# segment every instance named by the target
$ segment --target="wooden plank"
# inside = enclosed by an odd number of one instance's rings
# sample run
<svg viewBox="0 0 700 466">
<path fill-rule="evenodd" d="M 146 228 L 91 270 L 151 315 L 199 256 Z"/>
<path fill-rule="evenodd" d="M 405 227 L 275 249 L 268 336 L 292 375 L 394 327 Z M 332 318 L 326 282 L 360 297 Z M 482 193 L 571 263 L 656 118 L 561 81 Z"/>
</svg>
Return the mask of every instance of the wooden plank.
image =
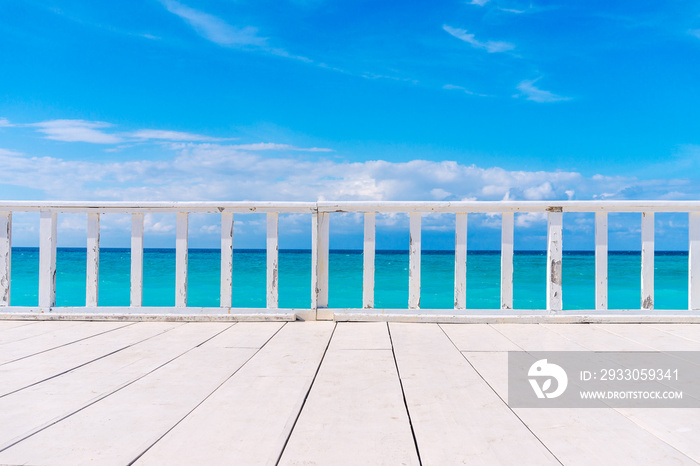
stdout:
<svg viewBox="0 0 700 466">
<path fill-rule="evenodd" d="M 591 409 L 569 408 L 546 409 L 532 408 L 514 408 L 514 412 L 557 458 L 563 464 L 695 464 L 690 458 L 635 424 L 617 411 L 610 409 Z M 507 399 L 507 353 L 489 352 L 465 353 L 471 363 L 487 382 L 503 399 Z M 535 350 L 527 346 L 528 351 Z"/>
<path fill-rule="evenodd" d="M 233 262 L 233 243 L 234 221 L 233 213 L 221 213 L 221 264 L 220 297 L 220 307 L 229 309 L 232 305 L 232 284 Z"/>
<path fill-rule="evenodd" d="M 39 277 L 39 289 L 38 293 L 39 307 L 46 308 L 55 306 L 56 253 L 57 217 L 57 213 L 50 211 L 42 211 L 40 215 L 40 254 Z"/>
<path fill-rule="evenodd" d="M 627 351 L 696 351 L 700 350 L 700 343 L 671 335 L 651 326 L 636 324 L 595 324 L 586 326 L 566 325 L 545 325 L 552 330 L 592 351 Z M 678 409 L 614 408 L 615 410 L 638 426 L 696 461 L 700 458 L 700 445 L 697 441 L 697 432 L 700 427 L 700 422 L 694 410 Z"/>
<path fill-rule="evenodd" d="M 0 451 L 5 448 L 104 398 L 156 370 L 208 340 L 231 325 L 219 323 L 193 323 L 182 325 L 168 332 L 44 382 L 0 398 Z M 119 432 L 126 437 L 131 429 L 127 428 L 113 432 Z M 1 452 L 0 463 L 16 463 L 1 458 L 6 452 Z M 50 449 L 38 448 L 45 454 L 50 454 Z M 79 327 L 89 326 L 89 323 L 81 323 Z M 123 409 L 136 406 L 126 404 Z M 189 379 L 181 373 L 180 378 Z M 37 461 L 43 464 L 47 461 Z"/>
<path fill-rule="evenodd" d="M 129 464 L 179 422 L 239 369 L 278 329 L 281 324 L 272 323 L 249 327 L 233 326 L 121 390 L 23 441 L 0 454 L 0 461 L 14 463 L 19 457 L 32 464 L 75 464 L 91 462 L 95 464 Z M 245 345 L 241 347 L 239 341 L 245 341 Z M 252 332 L 258 338 L 250 338 Z"/>
<path fill-rule="evenodd" d="M 649 325 L 635 324 L 594 324 L 590 327 L 608 332 L 615 335 L 619 338 L 643 347 L 645 351 L 653 350 L 666 352 L 677 351 L 686 351 L 695 352 L 700 351 L 700 341 L 687 338 L 687 335 L 677 334 L 673 333 L 672 328 L 670 332 L 664 326 L 654 327 Z M 681 327 L 686 328 L 696 328 L 700 332 L 699 326 L 686 324 Z M 688 358 L 693 358 L 689 354 Z"/>
<path fill-rule="evenodd" d="M 595 212 L 595 310 L 604 311 L 608 309 L 608 216 L 607 212 Z"/>
<path fill-rule="evenodd" d="M 689 286 L 689 310 L 700 310 L 700 212 L 691 212 L 689 215 Z"/>
<path fill-rule="evenodd" d="M 267 240 L 266 244 L 267 250 L 267 297 L 266 306 L 269 310 L 278 308 L 278 291 L 279 287 L 278 278 L 278 251 L 279 247 L 278 242 L 278 213 L 267 213 Z"/>
<path fill-rule="evenodd" d="M 502 215 L 501 262 L 501 309 L 508 310 L 513 309 L 513 264 L 514 242 L 514 214 L 511 212 L 504 212 Z"/>
<path fill-rule="evenodd" d="M 641 281 L 642 296 L 641 301 L 641 309 L 654 310 L 654 216 L 654 212 L 643 212 L 641 225 L 642 233 L 642 258 Z"/>
<path fill-rule="evenodd" d="M 421 213 L 413 211 L 410 215 L 409 261 L 409 288 L 408 309 L 420 309 L 421 277 Z"/>
<path fill-rule="evenodd" d="M 171 322 L 145 322 L 124 326 L 107 333 L 103 333 L 75 343 L 58 347 L 49 351 L 11 362 L 0 366 L 0 397 L 49 379 L 89 363 L 138 343 L 154 336 L 168 331 L 183 324 Z"/>
<path fill-rule="evenodd" d="M 364 214 L 364 231 L 363 254 L 363 303 L 362 307 L 366 309 L 374 309 L 375 268 L 375 237 L 376 233 L 375 222 L 375 212 L 369 212 Z"/>
<path fill-rule="evenodd" d="M 468 325 L 460 324 L 440 324 L 440 326 L 456 347 L 461 351 L 518 351 L 522 349 L 491 326 L 487 324 L 472 324 Z"/>
<path fill-rule="evenodd" d="M 516 345 L 526 351 L 584 351 L 585 347 L 561 336 L 552 330 L 540 324 L 489 324 L 497 331 L 507 338 Z"/>
<path fill-rule="evenodd" d="M 11 306 L 11 277 L 12 227 L 12 212 L 0 212 L 0 306 Z"/>
<path fill-rule="evenodd" d="M 95 308 L 98 304 L 99 288 L 99 258 L 100 248 L 99 244 L 100 240 L 100 213 L 87 213 L 88 222 L 87 227 L 87 271 L 86 276 L 87 280 L 86 287 L 86 306 Z"/>
<path fill-rule="evenodd" d="M 79 324 L 78 322 L 70 321 L 59 321 L 55 322 L 45 321 L 0 321 L 0 353 L 2 350 L 2 345 L 22 340 Z"/>
<path fill-rule="evenodd" d="M 144 214 L 135 212 L 132 216 L 131 241 L 131 275 L 130 298 L 130 303 L 131 307 L 141 307 L 143 302 L 143 244 L 144 222 Z"/>
<path fill-rule="evenodd" d="M 377 339 L 382 339 L 389 345 L 387 323 L 370 323 L 358 325 L 350 325 L 339 323 L 309 395 L 281 458 L 280 464 L 342 464 L 350 458 L 353 464 L 419 464 L 392 351 L 388 349 L 368 349 L 362 342 L 371 340 L 373 348 Z M 335 343 L 335 336 L 340 336 L 347 332 L 344 342 L 357 342 L 352 348 L 340 349 Z M 369 339 L 365 334 L 374 334 Z"/>
<path fill-rule="evenodd" d="M 467 240 L 468 214 L 464 213 L 456 213 L 455 228 L 455 274 L 454 297 L 454 305 L 455 309 L 466 309 L 467 277 Z"/>
<path fill-rule="evenodd" d="M 473 368 L 436 324 L 420 325 L 389 323 L 396 360 L 403 384 L 403 389 L 422 463 L 438 465 L 463 464 L 559 464 L 556 460 Z"/>
<path fill-rule="evenodd" d="M 182 464 L 239 464 L 243 465 L 276 464 L 298 416 L 332 333 L 335 324 L 330 322 L 306 322 L 288 324 L 237 373 L 225 383 L 208 399 L 142 456 L 135 464 L 139 465 Z"/>
<path fill-rule="evenodd" d="M 547 310 L 555 312 L 561 311 L 563 306 L 562 291 L 562 251 L 563 213 L 560 211 L 550 211 L 548 214 L 548 236 L 547 259 L 547 293 L 546 306 Z"/>
<path fill-rule="evenodd" d="M 175 307 L 187 307 L 188 264 L 188 213 L 184 212 L 178 212 L 176 218 L 176 268 L 175 279 L 176 283 L 175 296 Z"/>
<path fill-rule="evenodd" d="M 33 332 L 26 332 L 25 338 L 17 339 L 2 345 L 0 351 L 0 365 L 31 356 L 107 332 L 130 324 L 126 322 L 87 322 L 76 325 L 72 323 L 64 325 L 56 325 L 52 322 L 46 322 L 46 325 L 42 326 L 40 331 L 35 327 Z"/>
</svg>

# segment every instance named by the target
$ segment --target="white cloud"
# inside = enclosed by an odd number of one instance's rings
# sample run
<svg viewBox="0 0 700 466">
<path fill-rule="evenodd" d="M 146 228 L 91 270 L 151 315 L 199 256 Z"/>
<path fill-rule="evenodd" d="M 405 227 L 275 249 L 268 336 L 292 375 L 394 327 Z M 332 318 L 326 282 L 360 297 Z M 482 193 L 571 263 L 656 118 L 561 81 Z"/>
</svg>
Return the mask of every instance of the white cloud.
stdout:
<svg viewBox="0 0 700 466">
<path fill-rule="evenodd" d="M 128 136 L 139 139 L 150 140 L 182 141 L 193 142 L 208 142 L 225 141 L 225 138 L 218 138 L 185 132 L 171 131 L 163 130 L 143 129 L 128 134 Z"/>
<path fill-rule="evenodd" d="M 520 92 L 520 94 L 516 94 L 514 97 L 524 96 L 528 100 L 540 103 L 545 103 L 570 100 L 570 97 L 561 96 L 545 90 L 540 89 L 534 86 L 534 83 L 538 81 L 539 78 L 534 80 L 525 80 L 518 84 L 517 88 Z"/>
<path fill-rule="evenodd" d="M 52 120 L 26 125 L 36 127 L 38 131 L 44 134 L 47 139 L 69 142 L 82 142 L 104 144 L 110 144 L 119 143 L 123 141 L 121 137 L 101 131 L 101 129 L 112 127 L 110 123 L 79 120 Z"/>
<path fill-rule="evenodd" d="M 7 156 L 21 156 L 22 154 L 18 152 L 9 150 L 7 149 L 0 148 L 0 156 L 4 155 Z"/>
<path fill-rule="evenodd" d="M 469 3 L 473 5 L 483 6 L 491 0 L 471 0 Z"/>
<path fill-rule="evenodd" d="M 331 152 L 334 150 L 327 148 L 319 148 L 315 147 L 307 148 L 301 148 L 286 144 L 268 143 L 255 143 L 253 144 L 244 144 L 227 146 L 233 149 L 251 151 L 265 151 L 269 150 L 282 151 L 293 151 L 316 152 Z"/>
<path fill-rule="evenodd" d="M 0 118 L 0 127 L 9 127 L 13 126 L 7 118 Z"/>
<path fill-rule="evenodd" d="M 507 42 L 499 41 L 489 41 L 483 42 L 476 39 L 474 34 L 470 34 L 465 29 L 454 28 L 447 25 L 443 25 L 444 30 L 454 37 L 468 43 L 474 47 L 474 48 L 483 49 L 490 53 L 506 52 L 515 48 L 515 45 Z"/>
<path fill-rule="evenodd" d="M 49 199 L 143 200 L 283 200 L 313 201 L 319 199 L 336 200 L 460 200 L 464 199 L 495 200 L 507 199 L 516 200 L 536 199 L 551 200 L 612 198 L 617 199 L 658 198 L 693 199 L 700 195 L 700 185 L 684 179 L 641 180 L 626 176 L 584 176 L 580 173 L 560 171 L 511 171 L 496 167 L 485 168 L 448 161 L 415 160 L 399 163 L 379 160 L 350 163 L 327 158 L 309 159 L 288 156 L 266 157 L 257 152 L 220 144 L 181 144 L 172 158 L 161 160 L 136 160 L 121 162 L 74 161 L 48 157 L 42 158 L 0 153 L 4 183 L 39 190 Z"/>
<path fill-rule="evenodd" d="M 186 22 L 201 36 L 210 41 L 222 46 L 245 46 L 264 47 L 266 43 L 266 38 L 257 36 L 257 29 L 253 27 L 236 28 L 230 25 L 221 19 L 215 16 L 189 7 L 173 0 L 160 0 L 168 11 L 178 16 Z"/>
<path fill-rule="evenodd" d="M 455 90 L 463 92 L 469 95 L 471 95 L 483 97 L 487 97 L 487 95 L 479 93 L 474 92 L 462 86 L 450 84 L 445 84 L 442 88 L 446 90 Z"/>
<path fill-rule="evenodd" d="M 27 124 L 22 126 L 34 127 L 48 139 L 69 142 L 83 142 L 99 144 L 116 144 L 128 142 L 160 141 L 181 142 L 219 142 L 229 140 L 233 138 L 218 138 L 192 133 L 175 131 L 148 129 L 144 129 L 126 133 L 106 132 L 107 129 L 113 130 L 114 126 L 110 123 L 95 121 L 61 119 Z M 110 150 L 112 151 L 131 146 L 127 145 Z M 18 126 L 9 124 L 6 126 Z"/>
</svg>

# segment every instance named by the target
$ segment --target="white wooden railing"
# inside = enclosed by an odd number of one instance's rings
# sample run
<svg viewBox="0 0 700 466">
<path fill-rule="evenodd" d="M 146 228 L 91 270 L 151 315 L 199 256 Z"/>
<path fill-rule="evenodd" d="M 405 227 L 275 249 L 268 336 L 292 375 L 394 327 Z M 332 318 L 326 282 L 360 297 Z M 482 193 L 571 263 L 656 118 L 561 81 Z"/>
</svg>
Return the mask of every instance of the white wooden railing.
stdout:
<svg viewBox="0 0 700 466">
<path fill-rule="evenodd" d="M 468 213 L 500 213 L 502 217 L 501 248 L 501 309 L 498 316 L 536 314 L 543 311 L 513 311 L 513 263 L 514 213 L 544 212 L 548 216 L 546 315 L 562 314 L 562 237 L 564 212 L 595 212 L 595 309 L 587 313 L 593 315 L 608 310 L 608 234 L 607 217 L 609 212 L 636 212 L 641 214 L 641 290 L 640 311 L 648 313 L 654 309 L 654 212 L 684 212 L 689 214 L 689 302 L 687 311 L 700 311 L 700 202 L 692 201 L 430 202 L 141 202 L 0 202 L 0 313 L 6 315 L 14 313 L 121 314 L 157 314 L 249 317 L 263 316 L 284 318 L 329 319 L 347 316 L 381 317 L 389 314 L 388 310 L 374 310 L 375 213 L 407 213 L 410 217 L 409 290 L 405 316 L 460 315 L 465 316 L 484 313 L 478 310 L 466 310 L 467 278 L 467 239 Z M 363 284 L 362 309 L 328 309 L 329 216 L 338 212 L 364 213 Z M 447 213 L 456 215 L 455 233 L 454 310 L 420 310 L 421 264 L 421 215 L 432 213 Z M 312 222 L 312 252 L 311 309 L 280 311 L 278 304 L 278 217 L 280 213 L 310 214 Z M 234 215 L 239 213 L 265 213 L 267 217 L 267 280 L 265 309 L 232 308 L 232 291 Z M 218 213 L 221 217 L 221 275 L 220 308 L 187 308 L 188 213 Z M 148 213 L 176 213 L 176 249 L 175 308 L 143 308 L 143 253 L 144 215 Z M 132 214 L 130 307 L 109 308 L 97 307 L 99 290 L 100 215 L 107 213 Z M 57 213 L 82 213 L 87 215 L 87 267 L 86 306 L 79 308 L 57 308 L 55 298 Z M 40 258 L 38 307 L 11 306 L 11 271 L 12 215 L 16 212 L 40 212 Z"/>
</svg>

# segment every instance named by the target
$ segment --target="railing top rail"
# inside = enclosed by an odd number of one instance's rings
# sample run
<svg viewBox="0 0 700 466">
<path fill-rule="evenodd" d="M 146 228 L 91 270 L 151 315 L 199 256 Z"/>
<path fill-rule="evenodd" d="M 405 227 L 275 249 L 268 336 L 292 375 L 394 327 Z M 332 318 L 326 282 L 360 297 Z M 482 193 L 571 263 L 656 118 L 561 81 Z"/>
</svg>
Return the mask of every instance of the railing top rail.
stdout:
<svg viewBox="0 0 700 466">
<path fill-rule="evenodd" d="M 178 212 L 201 213 L 219 213 L 223 212 L 244 213 L 265 213 L 269 212 L 290 213 L 311 213 L 316 211 L 316 202 L 276 202 L 258 201 L 216 202 L 165 201 L 151 202 L 129 201 L 124 202 L 102 201 L 0 201 L 0 211 L 9 211 L 30 212 L 47 211 L 79 213 L 83 212 L 104 213 L 155 213 Z"/>
<path fill-rule="evenodd" d="M 259 213 L 276 212 L 283 213 L 348 212 L 405 213 L 413 212 L 438 213 L 545 212 L 549 211 L 582 212 L 700 212 L 700 201 L 604 200 L 562 201 L 551 201 L 344 201 L 288 202 L 249 201 L 224 202 L 218 201 L 208 202 L 172 201 L 146 202 L 132 201 L 124 202 L 102 201 L 0 201 L 0 211 L 34 212 L 45 211 L 76 213 L 154 213 L 177 212 L 204 213 Z"/>
<path fill-rule="evenodd" d="M 552 211 L 575 212 L 683 212 L 700 211 L 700 201 L 661 201 L 595 200 L 590 201 L 419 201 L 407 202 L 385 201 L 317 202 L 319 212 L 388 212 L 461 213 L 520 212 L 543 212 Z"/>
</svg>

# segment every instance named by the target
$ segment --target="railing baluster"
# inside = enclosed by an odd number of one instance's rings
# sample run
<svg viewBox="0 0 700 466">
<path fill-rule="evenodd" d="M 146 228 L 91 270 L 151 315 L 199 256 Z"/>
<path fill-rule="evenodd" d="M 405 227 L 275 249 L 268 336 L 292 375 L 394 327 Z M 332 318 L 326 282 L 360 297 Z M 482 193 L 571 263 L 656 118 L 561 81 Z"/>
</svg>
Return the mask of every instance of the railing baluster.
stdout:
<svg viewBox="0 0 700 466">
<path fill-rule="evenodd" d="M 86 303 L 86 307 L 94 307 L 98 306 L 99 282 L 100 228 L 100 213 L 87 213 L 87 244 Z"/>
<path fill-rule="evenodd" d="M 420 309 L 421 277 L 421 212 L 410 212 L 410 234 L 409 243 L 410 247 L 409 256 L 409 290 L 408 309 Z"/>
<path fill-rule="evenodd" d="M 175 303 L 176 307 L 187 307 L 188 265 L 188 212 L 178 212 L 176 216 L 176 292 Z"/>
<path fill-rule="evenodd" d="M 12 235 L 12 212 L 0 212 L 0 307 L 5 306 L 10 306 L 11 300 L 11 248 L 12 243 L 11 239 Z"/>
<path fill-rule="evenodd" d="M 502 212 L 501 264 L 501 309 L 508 310 L 513 309 L 513 258 L 514 246 L 513 242 L 514 236 L 514 212 Z"/>
<path fill-rule="evenodd" d="M 689 310 L 700 310 L 700 212 L 689 212 L 689 288 L 688 292 L 689 296 Z"/>
<path fill-rule="evenodd" d="M 220 288 L 220 307 L 224 308 L 228 308 L 232 307 L 232 283 L 233 261 L 233 242 L 234 220 L 233 213 L 221 212 L 221 267 L 220 271 L 221 275 Z"/>
<path fill-rule="evenodd" d="M 654 310 L 654 216 L 654 212 L 643 212 L 641 225 L 642 233 L 642 259 L 641 282 L 641 308 L 647 310 Z"/>
<path fill-rule="evenodd" d="M 267 240 L 266 244 L 267 250 L 267 308 L 274 309 L 278 308 L 278 223 L 279 213 L 267 213 Z"/>
<path fill-rule="evenodd" d="M 546 302 L 547 310 L 552 311 L 561 311 L 563 307 L 562 296 L 562 251 L 563 215 L 561 207 L 553 207 L 548 214 L 548 238 L 547 261 L 547 297 Z"/>
<path fill-rule="evenodd" d="M 39 307 L 44 308 L 55 307 L 55 302 L 56 257 L 57 215 L 54 211 L 41 211 L 40 216 L 40 256 L 39 289 Z"/>
<path fill-rule="evenodd" d="M 363 256 L 363 308 L 368 309 L 374 308 L 374 288 L 375 266 L 375 237 L 376 233 L 375 222 L 375 212 L 366 212 L 364 215 L 364 233 Z"/>
<path fill-rule="evenodd" d="M 319 213 L 316 211 L 312 213 L 311 238 L 311 309 L 315 312 L 318 308 L 318 235 Z"/>
<path fill-rule="evenodd" d="M 131 274 L 130 303 L 131 307 L 142 307 L 143 303 L 143 244 L 144 222 L 144 214 L 135 212 L 132 216 L 131 243 Z"/>
<path fill-rule="evenodd" d="M 457 213 L 455 221 L 455 274 L 454 297 L 454 305 L 455 309 L 466 309 L 467 268 L 467 242 L 468 214 L 464 213 Z"/>
<path fill-rule="evenodd" d="M 608 310 L 608 216 L 607 212 L 595 212 L 595 310 Z"/>
<path fill-rule="evenodd" d="M 318 247 L 317 256 L 318 263 L 317 268 L 318 277 L 317 278 L 317 308 L 327 308 L 329 304 L 329 213 L 319 213 L 318 219 L 317 246 Z"/>
</svg>

